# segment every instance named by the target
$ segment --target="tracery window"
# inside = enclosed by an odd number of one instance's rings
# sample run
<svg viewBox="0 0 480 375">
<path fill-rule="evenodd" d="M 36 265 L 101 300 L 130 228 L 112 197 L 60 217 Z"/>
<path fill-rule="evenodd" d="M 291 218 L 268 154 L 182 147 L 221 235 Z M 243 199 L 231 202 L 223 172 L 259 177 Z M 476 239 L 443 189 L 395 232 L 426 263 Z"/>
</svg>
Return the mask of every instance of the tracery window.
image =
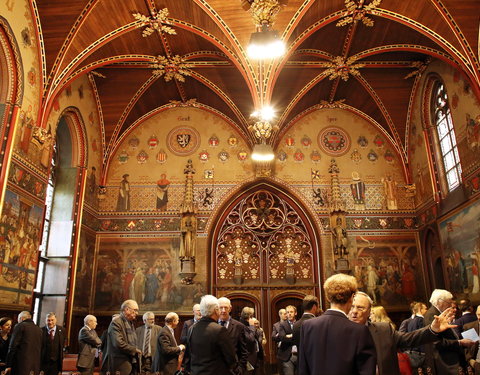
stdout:
<svg viewBox="0 0 480 375">
<path fill-rule="evenodd" d="M 432 98 L 432 122 L 435 127 L 441 156 L 443 163 L 443 171 L 449 193 L 460 185 L 461 181 L 461 167 L 451 112 L 448 102 L 448 95 L 444 83 L 439 80 L 433 85 Z"/>
</svg>

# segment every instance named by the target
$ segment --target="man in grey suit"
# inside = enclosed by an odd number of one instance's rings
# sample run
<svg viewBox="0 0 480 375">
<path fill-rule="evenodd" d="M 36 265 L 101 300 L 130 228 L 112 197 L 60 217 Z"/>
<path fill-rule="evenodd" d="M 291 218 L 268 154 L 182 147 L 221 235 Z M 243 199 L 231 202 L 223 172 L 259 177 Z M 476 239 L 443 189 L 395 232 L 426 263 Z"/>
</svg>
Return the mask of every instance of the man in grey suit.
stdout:
<svg viewBox="0 0 480 375">
<path fill-rule="evenodd" d="M 77 367 L 81 375 L 92 375 L 94 368 L 94 363 L 96 352 L 96 350 L 102 343 L 95 330 L 97 324 L 97 320 L 95 316 L 91 315 L 87 315 L 84 319 L 84 326 L 80 329 L 78 338 L 79 344 L 79 352 L 77 360 Z"/>
<path fill-rule="evenodd" d="M 143 319 L 144 325 L 139 327 L 136 329 L 137 343 L 137 348 L 142 351 L 142 362 L 141 360 L 142 367 L 141 372 L 152 372 L 152 361 L 155 356 L 157 348 L 157 339 L 160 332 L 161 331 L 161 327 L 155 324 L 155 316 L 153 312 L 149 311 L 143 315 Z"/>
<path fill-rule="evenodd" d="M 185 349 L 185 345 L 183 344 L 178 345 L 174 333 L 175 328 L 178 326 L 179 318 L 177 314 L 173 312 L 169 312 L 166 316 L 165 321 L 166 325 L 162 328 L 158 337 L 158 343 L 157 345 L 158 349 L 153 362 L 153 371 L 162 373 L 162 375 L 174 375 L 178 368 L 178 362 L 179 356 Z"/>
<path fill-rule="evenodd" d="M 452 309 L 448 309 L 434 319 L 431 325 L 418 330 L 407 333 L 400 332 L 393 329 L 389 323 L 381 323 L 377 322 L 373 323 L 368 321 L 372 304 L 371 298 L 365 293 L 361 292 L 356 292 L 349 315 L 350 320 L 363 325 L 367 325 L 374 342 L 377 356 L 378 375 L 400 375 L 397 356 L 398 349 L 402 349 L 416 347 L 426 343 L 435 341 L 439 339 L 439 333 L 453 327 L 449 322 L 453 319 L 454 314 Z"/>
<path fill-rule="evenodd" d="M 138 313 L 138 305 L 136 301 L 132 300 L 127 300 L 122 303 L 120 316 L 112 321 L 109 326 L 108 331 L 107 347 L 109 358 L 109 369 L 110 373 L 119 373 L 119 375 L 132 375 L 137 374 L 140 370 L 140 363 L 142 351 L 137 348 L 136 343 L 136 335 L 133 323 Z"/>
</svg>

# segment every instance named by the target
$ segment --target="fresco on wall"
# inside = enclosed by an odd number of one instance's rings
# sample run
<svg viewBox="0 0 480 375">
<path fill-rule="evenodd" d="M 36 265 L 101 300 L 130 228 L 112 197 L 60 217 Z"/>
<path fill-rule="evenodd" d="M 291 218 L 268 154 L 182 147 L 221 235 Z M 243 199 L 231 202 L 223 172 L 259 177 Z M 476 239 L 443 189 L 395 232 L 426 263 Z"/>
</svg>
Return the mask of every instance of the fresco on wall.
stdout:
<svg viewBox="0 0 480 375">
<path fill-rule="evenodd" d="M 182 284 L 179 274 L 178 245 L 178 238 L 127 238 L 100 238 L 97 263 L 95 289 L 95 311 L 118 311 L 123 300 L 132 299 L 137 301 L 141 311 L 150 310 L 161 313 L 172 311 L 190 313 L 193 304 L 199 301 L 201 296 L 205 294 L 204 284 L 198 283 L 188 285 Z"/>
<path fill-rule="evenodd" d="M 415 237 L 411 235 L 369 236 L 348 237 L 351 242 L 350 259 L 350 265 L 359 284 L 359 289 L 370 295 L 375 304 L 386 306 L 408 305 L 413 300 L 426 301 L 425 288 L 421 263 L 418 253 Z"/>
<path fill-rule="evenodd" d="M 31 302 L 32 292 L 35 280 L 35 272 L 38 260 L 38 251 L 43 221 L 43 208 L 36 205 L 29 200 L 9 190 L 6 190 L 4 205 L 0 221 L 0 304 L 29 306 Z"/>
<path fill-rule="evenodd" d="M 451 216 L 439 222 L 440 233 L 441 241 L 446 263 L 447 274 L 450 282 L 450 292 L 470 295 L 471 300 L 480 300 L 479 272 L 480 256 L 480 200 L 476 202 Z"/>
<path fill-rule="evenodd" d="M 74 305 L 74 309 L 89 309 L 89 301 L 91 293 L 91 285 L 92 281 L 95 251 L 95 234 L 82 227 L 80 238 L 79 252 L 78 255 L 75 286 Z"/>
</svg>

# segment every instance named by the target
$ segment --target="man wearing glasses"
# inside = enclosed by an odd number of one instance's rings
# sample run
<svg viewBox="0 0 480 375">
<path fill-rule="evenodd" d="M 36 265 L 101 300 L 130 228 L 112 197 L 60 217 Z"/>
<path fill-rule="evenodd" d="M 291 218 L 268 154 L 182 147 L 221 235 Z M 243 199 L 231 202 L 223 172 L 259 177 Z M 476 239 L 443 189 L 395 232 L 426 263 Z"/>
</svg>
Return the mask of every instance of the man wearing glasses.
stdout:
<svg viewBox="0 0 480 375">
<path fill-rule="evenodd" d="M 140 360 L 142 352 L 136 345 L 137 338 L 135 331 L 134 322 L 138 314 L 139 310 L 137 302 L 133 300 L 127 300 L 122 303 L 120 316 L 112 320 L 108 329 L 108 345 L 109 361 L 108 368 L 111 373 L 122 375 L 134 375 L 140 371 Z"/>
<path fill-rule="evenodd" d="M 459 337 L 454 329 L 448 328 L 436 342 L 425 345 L 425 365 L 431 368 L 432 374 L 449 375 L 457 375 L 460 367 L 466 366 L 466 361 L 463 349 L 474 345 L 473 341 Z M 430 300 L 431 306 L 424 316 L 424 325 L 427 326 L 431 324 L 435 315 L 438 315 L 451 306 L 453 302 L 453 295 L 446 290 L 440 289 L 435 289 L 432 293 Z"/>
</svg>

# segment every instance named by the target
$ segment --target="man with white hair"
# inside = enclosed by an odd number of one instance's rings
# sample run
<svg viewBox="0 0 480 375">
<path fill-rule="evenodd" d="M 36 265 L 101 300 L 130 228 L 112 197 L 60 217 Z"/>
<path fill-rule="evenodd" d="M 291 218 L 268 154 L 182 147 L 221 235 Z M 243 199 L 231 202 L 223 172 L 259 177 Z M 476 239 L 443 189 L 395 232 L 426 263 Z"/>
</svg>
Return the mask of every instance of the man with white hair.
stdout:
<svg viewBox="0 0 480 375">
<path fill-rule="evenodd" d="M 179 322 L 179 316 L 174 312 L 169 312 L 165 318 L 165 326 L 162 328 L 158 337 L 157 347 L 158 347 L 156 355 L 155 355 L 152 368 L 154 372 L 159 372 L 165 375 L 173 375 L 177 371 L 179 355 L 185 350 L 185 345 L 182 344 L 178 345 L 176 340 L 174 331 Z"/>
<path fill-rule="evenodd" d="M 139 362 L 141 359 L 142 351 L 136 347 L 137 338 L 134 326 L 134 322 L 138 313 L 139 308 L 137 302 L 133 300 L 127 300 L 122 303 L 120 316 L 112 320 L 109 326 L 108 331 L 107 347 L 109 359 L 109 367 L 110 373 L 118 373 L 120 375 L 132 375 L 136 374 L 140 371 Z"/>
<path fill-rule="evenodd" d="M 232 318 L 230 314 L 232 307 L 230 300 L 225 297 L 218 298 L 220 313 L 218 323 L 226 328 L 230 340 L 235 350 L 241 369 L 238 370 L 239 373 L 245 372 L 247 368 L 247 364 L 249 355 L 248 345 L 255 340 L 254 334 L 250 332 L 246 326 L 239 321 Z"/>
<path fill-rule="evenodd" d="M 5 373 L 11 373 L 14 375 L 28 375 L 31 373 L 38 374 L 40 371 L 41 351 L 42 343 L 42 330 L 33 321 L 30 312 L 26 311 L 22 311 L 18 317 L 18 324 L 14 327 L 6 360 L 6 366 Z"/>
<path fill-rule="evenodd" d="M 398 349 L 414 348 L 429 342 L 437 341 L 439 337 L 438 334 L 455 326 L 449 324 L 454 315 L 452 309 L 448 309 L 434 319 L 430 326 L 408 333 L 401 332 L 393 329 L 390 323 L 368 321 L 373 303 L 369 295 L 363 292 L 356 292 L 349 315 L 349 319 L 356 323 L 367 326 L 369 330 L 375 345 L 378 369 L 377 374 L 382 375 L 400 375 L 400 371 L 397 356 Z"/>
<path fill-rule="evenodd" d="M 78 337 L 79 345 L 79 351 L 77 361 L 77 368 L 81 375 L 92 375 L 94 368 L 94 362 L 97 349 L 102 343 L 95 330 L 97 323 L 97 318 L 92 315 L 87 315 L 84 319 L 84 326 L 80 329 Z"/>
<path fill-rule="evenodd" d="M 425 366 L 430 367 L 433 374 L 442 375 L 458 375 L 458 367 L 466 365 L 464 349 L 474 345 L 473 341 L 459 337 L 454 330 L 450 328 L 443 332 L 441 338 L 433 343 L 425 344 Z M 424 316 L 424 323 L 426 327 L 433 322 L 435 316 L 440 314 L 452 305 L 453 301 L 453 296 L 449 291 L 441 289 L 435 289 L 432 293 L 430 300 L 431 306 Z"/>
<path fill-rule="evenodd" d="M 141 363 L 142 367 L 141 372 L 152 372 L 152 361 L 155 356 L 157 348 L 157 342 L 158 336 L 162 328 L 158 325 L 155 324 L 155 316 L 153 312 L 149 311 L 143 314 L 143 320 L 144 324 L 136 329 L 137 343 L 137 348 L 142 351 L 142 359 Z"/>
<path fill-rule="evenodd" d="M 220 317 L 219 302 L 217 298 L 211 295 L 206 295 L 201 298 L 200 307 L 202 317 L 199 322 L 192 326 L 188 333 L 187 344 L 190 354 L 190 367 L 192 375 L 224 375 L 231 374 L 231 370 L 236 366 L 236 357 L 234 348 L 228 336 L 227 328 L 217 323 Z"/>
</svg>

